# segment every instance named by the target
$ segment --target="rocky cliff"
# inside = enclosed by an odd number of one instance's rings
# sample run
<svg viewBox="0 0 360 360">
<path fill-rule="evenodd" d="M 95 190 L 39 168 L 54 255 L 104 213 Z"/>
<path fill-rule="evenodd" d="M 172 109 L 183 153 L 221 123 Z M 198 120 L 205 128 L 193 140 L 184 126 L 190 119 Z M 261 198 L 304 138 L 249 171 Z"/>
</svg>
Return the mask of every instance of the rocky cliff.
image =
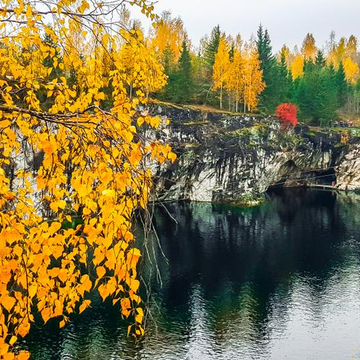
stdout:
<svg viewBox="0 0 360 360">
<path fill-rule="evenodd" d="M 207 112 L 189 107 L 154 105 L 151 112 L 171 119 L 171 125 L 163 128 L 157 135 L 170 143 L 179 157 L 173 166 L 157 168 L 156 184 L 157 198 L 163 200 L 173 200 L 186 199 L 196 201 L 229 202 L 240 203 L 257 197 L 273 186 L 296 187 L 317 184 L 331 184 L 335 181 L 339 189 L 354 190 L 360 188 L 360 141 L 354 129 L 350 135 L 348 129 L 314 129 L 304 125 L 300 125 L 289 131 L 281 131 L 278 120 L 259 116 L 237 115 L 215 112 Z"/>
</svg>

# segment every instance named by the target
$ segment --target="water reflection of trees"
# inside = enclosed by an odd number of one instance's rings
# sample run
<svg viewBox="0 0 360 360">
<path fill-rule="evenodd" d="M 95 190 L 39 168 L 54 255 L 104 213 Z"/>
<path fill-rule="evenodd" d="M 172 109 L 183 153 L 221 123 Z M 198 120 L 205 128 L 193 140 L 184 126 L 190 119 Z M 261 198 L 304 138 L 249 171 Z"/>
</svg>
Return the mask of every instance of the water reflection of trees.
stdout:
<svg viewBox="0 0 360 360">
<path fill-rule="evenodd" d="M 75 318 L 70 326 L 60 330 L 54 327 L 35 329 L 27 340 L 35 359 L 95 359 L 97 355 L 103 358 L 126 359 L 154 358 L 158 359 L 187 358 L 249 358 L 267 353 L 273 332 L 282 333 L 291 315 L 291 301 L 304 301 L 311 317 L 319 321 L 327 315 L 328 303 L 330 296 L 347 296 L 336 293 L 353 266 L 359 267 L 360 259 L 358 230 L 360 223 L 359 203 L 346 196 L 316 191 L 305 192 L 292 190 L 268 195 L 268 200 L 264 206 L 252 209 L 244 209 L 222 205 L 178 203 L 166 206 L 176 220 L 177 225 L 163 208 L 159 207 L 156 212 L 156 226 L 168 264 L 157 249 L 158 264 L 164 283 L 163 289 L 154 281 L 151 307 L 153 318 L 148 324 L 146 338 L 137 344 L 125 338 L 126 327 L 120 319 L 118 308 L 96 305 L 81 317 Z M 153 265 L 144 264 L 144 270 L 150 269 Z M 52 349 L 60 349 L 55 353 L 51 353 Z"/>
<path fill-rule="evenodd" d="M 251 210 L 204 204 L 178 205 L 170 206 L 169 210 L 179 223 L 175 229 L 166 218 L 166 214 L 159 215 L 158 228 L 162 235 L 162 244 L 170 263 L 167 285 L 165 289 L 164 305 L 172 307 L 190 302 L 193 284 L 201 284 L 213 329 L 221 341 L 229 330 L 229 326 L 238 320 L 239 326 L 236 331 L 250 330 L 247 335 L 254 341 L 265 339 L 268 335 L 268 320 L 272 312 L 276 313 L 279 324 L 286 321 L 288 304 L 294 290 L 294 282 L 302 281 L 302 289 L 309 300 L 310 311 L 317 317 L 321 317 L 327 289 L 335 272 L 347 266 L 351 266 L 352 262 L 339 245 L 348 239 L 356 224 L 360 224 L 355 211 L 347 213 L 344 219 L 344 205 L 338 202 L 336 194 L 314 191 L 308 192 L 291 190 L 269 195 L 270 199 L 265 206 Z M 348 227 L 349 221 L 353 226 Z"/>
</svg>

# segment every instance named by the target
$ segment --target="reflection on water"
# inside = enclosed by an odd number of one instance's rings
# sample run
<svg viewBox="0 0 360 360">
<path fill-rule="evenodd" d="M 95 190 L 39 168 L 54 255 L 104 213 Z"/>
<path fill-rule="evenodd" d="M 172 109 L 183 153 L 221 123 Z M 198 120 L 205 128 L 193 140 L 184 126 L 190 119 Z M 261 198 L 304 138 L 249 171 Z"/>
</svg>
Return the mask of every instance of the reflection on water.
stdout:
<svg viewBox="0 0 360 360">
<path fill-rule="evenodd" d="M 290 190 L 270 194 L 264 206 L 254 209 L 245 209 L 209 204 L 180 204 L 168 205 L 168 209 L 178 223 L 174 223 L 164 209 L 158 208 L 156 215 L 156 225 L 169 265 L 159 253 L 158 261 L 164 284 L 162 289 L 154 280 L 150 319 L 147 325 L 147 337 L 136 343 L 125 336 L 126 324 L 120 319 L 118 310 L 95 299 L 93 307 L 60 331 L 55 324 L 34 329 L 23 345 L 31 350 L 33 359 L 260 359 L 348 359 L 360 357 L 360 214 L 360 201 L 354 198 L 321 191 Z M 150 265 L 145 263 L 145 269 L 150 269 Z"/>
</svg>

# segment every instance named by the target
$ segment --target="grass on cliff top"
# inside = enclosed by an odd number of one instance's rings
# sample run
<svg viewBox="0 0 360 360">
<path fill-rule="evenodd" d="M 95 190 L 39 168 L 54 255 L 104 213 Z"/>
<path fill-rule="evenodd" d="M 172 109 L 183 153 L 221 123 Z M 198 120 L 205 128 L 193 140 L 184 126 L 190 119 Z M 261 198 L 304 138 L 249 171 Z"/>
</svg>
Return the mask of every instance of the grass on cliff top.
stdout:
<svg viewBox="0 0 360 360">
<path fill-rule="evenodd" d="M 355 115 L 349 114 L 341 110 L 337 112 L 337 113 L 339 120 L 339 121 L 350 122 L 354 122 L 354 125 L 358 127 L 360 127 L 360 117 L 359 115 Z"/>
<path fill-rule="evenodd" d="M 204 113 L 208 112 L 211 113 L 215 113 L 231 115 L 236 116 L 262 117 L 263 115 L 256 113 L 233 112 L 231 111 L 225 110 L 223 110 L 216 108 L 209 105 L 200 105 L 193 104 L 189 105 L 181 104 L 176 104 L 158 100 L 154 99 L 150 99 L 150 103 L 155 104 L 162 106 L 181 110 L 188 109 L 196 111 L 200 111 Z"/>
</svg>

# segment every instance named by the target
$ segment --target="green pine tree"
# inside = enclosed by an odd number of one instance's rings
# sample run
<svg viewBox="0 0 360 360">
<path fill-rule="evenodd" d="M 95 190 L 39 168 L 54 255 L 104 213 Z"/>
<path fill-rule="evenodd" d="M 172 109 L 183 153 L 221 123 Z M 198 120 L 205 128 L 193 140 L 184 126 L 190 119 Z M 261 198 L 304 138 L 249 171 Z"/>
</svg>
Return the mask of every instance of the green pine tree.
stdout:
<svg viewBox="0 0 360 360">
<path fill-rule="evenodd" d="M 320 72 L 316 66 L 310 61 L 306 61 L 304 68 L 304 75 L 299 79 L 297 83 L 298 87 L 296 93 L 296 103 L 299 108 L 299 118 L 305 121 L 315 124 L 319 124 L 320 121 L 321 105 L 319 109 L 319 104 L 321 104 L 320 84 L 319 77 Z"/>
<path fill-rule="evenodd" d="M 221 36 L 220 26 L 218 25 L 213 28 L 210 38 L 206 44 L 203 56 L 203 60 L 204 70 L 202 76 L 202 85 L 197 89 L 201 90 L 197 97 L 202 103 L 206 103 L 214 105 L 217 104 L 217 100 L 213 92 L 211 92 L 213 72 L 213 68 L 215 61 L 215 56 L 218 50 L 219 45 Z"/>
<path fill-rule="evenodd" d="M 229 54 L 230 61 L 232 61 L 234 57 L 234 54 L 235 46 L 234 42 L 232 42 L 230 47 Z"/>
<path fill-rule="evenodd" d="M 324 68 L 326 65 L 326 60 L 324 56 L 322 51 L 318 50 L 315 62 L 315 65 L 319 68 Z"/>
<path fill-rule="evenodd" d="M 337 74 L 334 69 L 333 66 L 327 67 L 322 60 L 321 54 L 318 54 L 317 60 L 314 64 L 312 61 L 307 61 L 304 72 L 304 76 L 297 82 L 296 102 L 299 108 L 299 117 L 303 120 L 307 121 L 315 125 L 330 125 L 336 118 L 336 111 L 338 108 Z"/>
<path fill-rule="evenodd" d="M 175 58 L 174 54 L 170 46 L 168 44 L 164 51 L 164 71 L 168 78 L 166 86 L 155 95 L 158 99 L 165 101 L 169 101 L 171 102 L 175 100 L 176 94 L 176 67 L 174 58 Z"/>
<path fill-rule="evenodd" d="M 320 73 L 320 93 L 322 96 L 320 104 L 321 108 L 320 119 L 320 124 L 324 126 L 325 125 L 330 125 L 337 118 L 336 111 L 339 107 L 338 100 L 338 95 L 336 83 L 336 73 L 334 68 L 331 64 L 331 66 L 323 68 Z"/>
<path fill-rule="evenodd" d="M 175 102 L 182 103 L 188 103 L 191 99 L 193 95 L 194 91 L 194 84 L 192 66 L 190 54 L 187 45 L 186 41 L 184 41 L 182 46 L 182 50 L 181 55 L 179 59 L 178 66 L 178 70 L 176 76 L 176 80 L 175 87 L 176 91 L 175 96 Z"/>
<path fill-rule="evenodd" d="M 286 55 L 282 54 L 280 61 L 281 62 L 277 64 L 277 75 L 278 73 L 277 79 L 278 83 L 277 84 L 279 90 L 279 94 L 278 103 L 279 104 L 286 102 L 290 102 L 291 100 L 292 78 L 291 74 L 288 69 L 286 62 L 285 56 Z"/>
<path fill-rule="evenodd" d="M 271 42 L 270 37 L 267 30 L 264 31 L 262 25 L 260 25 L 257 34 L 257 39 L 256 43 L 260 61 L 261 61 L 261 69 L 263 72 L 263 79 L 266 85 L 265 90 L 261 93 L 259 101 L 259 109 L 263 112 L 269 114 L 274 113 L 276 108 L 280 102 L 279 86 L 278 79 L 279 74 L 275 58 L 272 52 Z"/>
<path fill-rule="evenodd" d="M 204 57 L 205 63 L 210 73 L 209 74 L 210 79 L 212 76 L 213 68 L 215 61 L 215 56 L 218 50 L 219 45 L 221 36 L 220 26 L 218 24 L 212 31 L 211 36 L 208 42 L 204 52 Z"/>
<path fill-rule="evenodd" d="M 336 73 L 336 83 L 338 95 L 338 102 L 340 107 L 341 107 L 345 106 L 348 97 L 349 89 L 348 83 L 347 83 L 344 69 L 343 64 L 341 61 L 338 69 Z"/>
</svg>

